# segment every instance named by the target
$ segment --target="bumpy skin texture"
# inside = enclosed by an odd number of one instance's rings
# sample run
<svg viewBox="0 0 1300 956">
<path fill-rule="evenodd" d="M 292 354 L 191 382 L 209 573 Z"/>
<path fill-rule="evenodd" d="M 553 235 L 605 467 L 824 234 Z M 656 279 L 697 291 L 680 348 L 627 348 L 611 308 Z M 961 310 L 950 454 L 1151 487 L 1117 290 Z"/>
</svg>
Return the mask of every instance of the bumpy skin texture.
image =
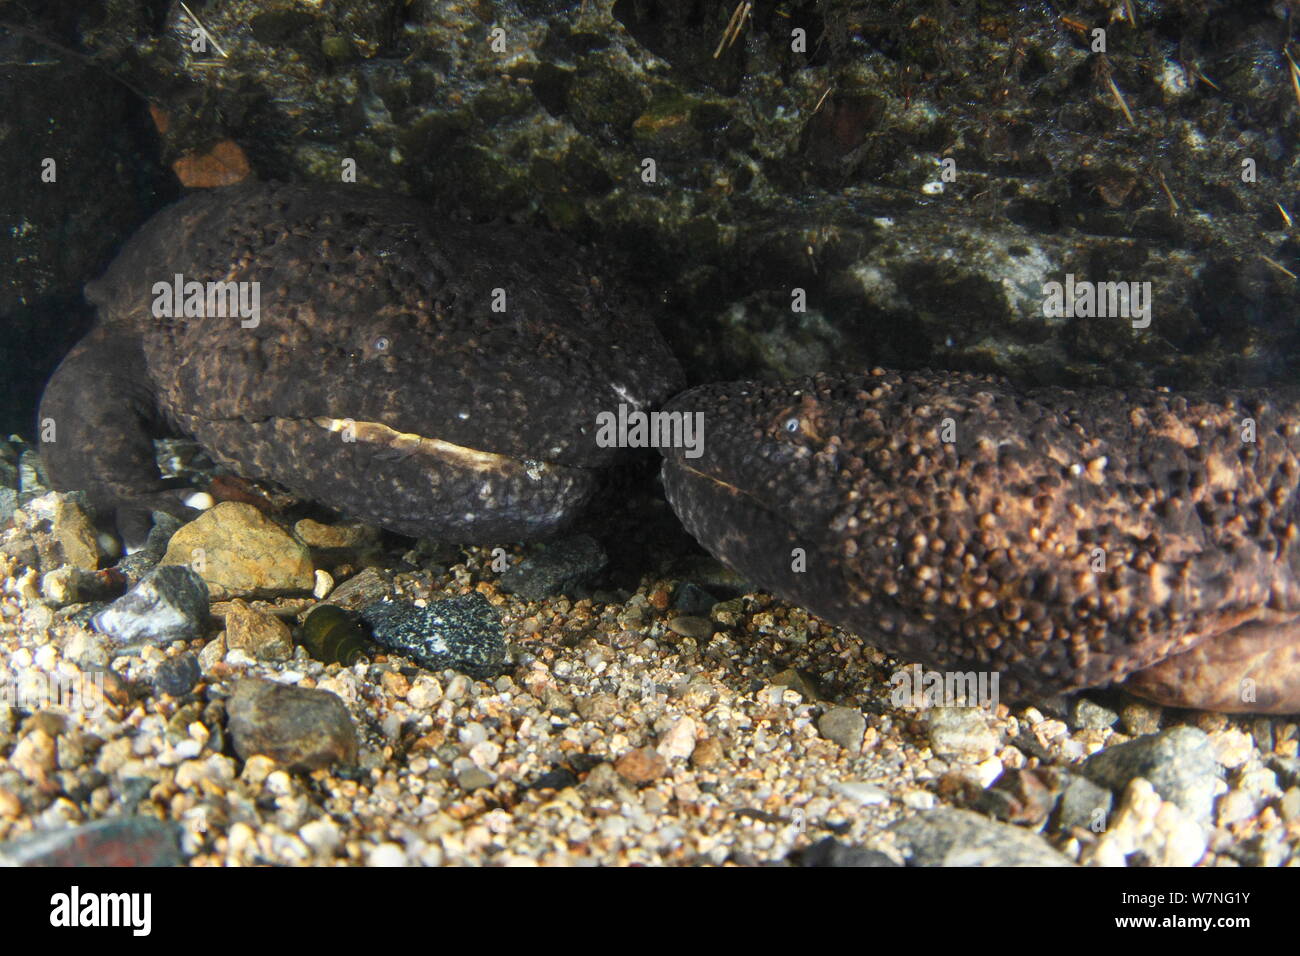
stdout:
<svg viewBox="0 0 1300 956">
<path fill-rule="evenodd" d="M 689 531 L 711 552 L 766 589 L 862 635 L 889 652 L 943 670 L 999 671 L 1001 692 L 1014 698 L 1110 684 L 1134 675 L 1131 688 L 1169 704 L 1233 711 L 1300 711 L 1300 398 L 1295 391 L 1182 396 L 1160 391 L 1094 392 L 1047 389 L 1021 391 L 996 378 L 956 373 L 877 372 L 816 378 L 797 383 L 708 385 L 679 395 L 664 410 L 705 413 L 704 454 L 695 460 L 667 450 L 663 476 L 670 502 Z M 807 571 L 792 571 L 792 548 L 807 550 Z M 1243 442 L 1243 419 L 1256 422 L 1256 442 Z M 1105 570 L 1094 570 L 1100 548 Z"/>
<path fill-rule="evenodd" d="M 153 502 L 162 491 L 146 436 L 162 427 L 193 436 L 221 462 L 249 477 L 274 479 L 302 496 L 399 532 L 485 542 L 543 536 L 567 522 L 590 495 L 597 471 L 618 452 L 594 445 L 595 415 L 623 403 L 651 408 L 682 387 L 681 372 L 652 324 L 588 274 L 576 249 L 559 237 L 509 228 L 445 223 L 419 202 L 346 186 L 257 185 L 194 194 L 155 215 L 127 244 L 105 275 L 86 289 L 99 310 L 99 325 L 59 368 L 46 390 L 40 415 L 55 419 L 59 439 L 44 451 L 56 487 L 87 489 L 100 503 Z M 180 273 L 187 280 L 260 282 L 260 325 L 242 329 L 239 317 L 154 318 L 152 285 Z M 326 425 L 357 422 L 355 443 Z M 504 289 L 506 310 L 491 311 L 495 289 Z"/>
</svg>

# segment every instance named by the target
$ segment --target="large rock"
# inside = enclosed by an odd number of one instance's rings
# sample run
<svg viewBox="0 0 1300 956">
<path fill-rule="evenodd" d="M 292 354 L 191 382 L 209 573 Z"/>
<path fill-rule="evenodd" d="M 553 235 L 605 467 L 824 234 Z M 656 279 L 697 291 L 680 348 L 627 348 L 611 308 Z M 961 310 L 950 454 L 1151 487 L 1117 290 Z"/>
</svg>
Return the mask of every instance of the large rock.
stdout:
<svg viewBox="0 0 1300 956">
<path fill-rule="evenodd" d="M 1210 738 L 1205 732 L 1193 727 L 1177 727 L 1161 733 L 1145 736 L 1109 748 L 1093 755 L 1081 767 L 1083 775 L 1121 795 L 1135 778 L 1147 779 L 1162 799 L 1175 803 L 1195 820 L 1206 823 L 1210 820 L 1216 795 L 1226 789 Z"/>
<path fill-rule="evenodd" d="M 1039 835 L 1011 825 L 994 821 L 967 810 L 939 809 L 908 818 L 890 828 L 903 848 L 910 866 L 1000 867 L 1005 866 L 1072 866 L 1072 862 L 1057 851 Z"/>
<path fill-rule="evenodd" d="M 221 600 L 231 597 L 266 596 L 288 592 L 311 591 L 314 585 L 314 568 L 306 546 L 251 505 L 237 502 L 222 502 L 193 521 L 177 530 L 171 539 L 161 565 L 189 565 L 206 581 L 214 599 Z"/>
<path fill-rule="evenodd" d="M 351 765 L 357 760 L 358 742 L 355 726 L 342 700 L 328 691 L 295 687 L 253 678 L 247 678 L 239 681 L 227 706 L 228 724 L 237 754 L 245 760 L 260 753 L 292 770 L 307 771 L 337 763 Z"/>
<path fill-rule="evenodd" d="M 179 828 L 177 824 L 148 817 L 128 816 L 101 820 L 81 826 L 35 833 L 0 845 L 0 866 L 59 867 L 140 867 L 181 866 L 184 861 L 179 848 Z"/>
<path fill-rule="evenodd" d="M 620 2 L 499 4 L 492 13 L 504 47 L 489 41 L 477 7 L 426 3 L 365 2 L 287 6 L 278 0 L 207 5 L 200 14 L 214 37 L 239 37 L 216 68 L 167 36 L 192 26 L 177 4 L 161 19 L 144 0 L 120 0 L 112 18 L 80 32 L 41 3 L 6 14 L 152 94 L 171 120 L 161 134 L 166 157 L 210 146 L 218 131 L 239 141 L 256 167 L 284 179 L 336 178 L 346 159 L 355 160 L 367 184 L 496 217 L 527 216 L 634 263 L 649 287 L 663 292 L 665 330 L 693 380 L 758 377 L 878 365 L 996 370 L 1026 381 L 1132 385 L 1294 381 L 1300 350 L 1292 238 L 1277 204 L 1290 209 L 1300 158 L 1290 146 L 1295 100 L 1285 56 L 1289 4 L 1144 2 L 1134 24 L 1085 11 L 1086 27 L 1106 30 L 1105 58 L 1091 51 L 1092 36 L 1018 4 L 957 9 L 941 0 L 904 0 L 877 17 L 863 0 L 754 5 L 738 39 L 720 45 L 735 5 Z M 1150 281 L 1154 306 L 1151 324 L 1043 315 L 1044 284 L 1071 274 L 1090 281 Z M 44 101 L 37 95 L 13 137 L 44 135 Z M 807 292 L 806 311 L 791 309 L 794 289 Z M 645 159 L 655 161 L 654 181 L 641 179 Z"/>
</svg>

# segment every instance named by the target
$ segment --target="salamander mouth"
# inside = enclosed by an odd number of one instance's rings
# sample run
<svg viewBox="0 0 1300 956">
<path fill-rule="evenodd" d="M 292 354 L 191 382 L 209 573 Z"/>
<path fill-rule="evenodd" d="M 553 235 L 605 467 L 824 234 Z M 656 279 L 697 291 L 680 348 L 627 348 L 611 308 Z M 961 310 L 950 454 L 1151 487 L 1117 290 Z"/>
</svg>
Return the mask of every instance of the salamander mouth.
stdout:
<svg viewBox="0 0 1300 956">
<path fill-rule="evenodd" d="M 774 592 L 789 594 L 797 590 L 789 575 L 791 547 L 816 548 L 817 542 L 798 532 L 785 515 L 751 492 L 709 473 L 690 466 L 676 457 L 664 461 L 662 475 L 665 491 L 670 504 L 688 531 L 710 552 L 757 584 Z"/>
<path fill-rule="evenodd" d="M 488 474 L 521 469 L 530 479 L 539 480 L 559 468 L 571 469 L 580 466 L 561 466 L 545 461 L 485 451 L 414 433 L 399 431 L 382 423 L 320 416 L 310 420 L 317 427 L 342 436 L 342 440 L 349 441 L 374 449 L 381 449 L 377 454 L 381 459 L 399 461 L 418 456 L 437 460 L 467 471 Z"/>
<path fill-rule="evenodd" d="M 491 452 L 397 429 L 383 423 L 343 418 L 275 416 L 255 421 L 202 421 L 197 437 L 223 465 L 249 477 L 273 480 L 303 499 L 318 502 L 346 516 L 413 537 L 442 537 L 462 543 L 496 543 L 550 535 L 570 523 L 596 489 L 601 470 Z"/>
<path fill-rule="evenodd" d="M 733 483 L 710 471 L 694 467 L 679 456 L 665 458 L 662 470 L 665 483 L 669 482 L 669 473 L 675 473 L 673 484 L 684 492 L 689 488 L 690 494 L 704 500 L 724 500 L 732 503 L 732 507 L 762 518 L 764 522 L 779 525 L 789 534 L 793 535 L 796 531 L 787 514 L 745 487 Z"/>
<path fill-rule="evenodd" d="M 725 494 L 742 498 L 747 502 L 748 506 L 756 508 L 768 513 L 773 513 L 772 509 L 752 493 L 707 471 L 703 471 L 688 464 L 682 459 L 674 457 L 666 460 L 664 464 L 664 471 L 675 470 L 681 473 L 683 478 L 693 482 L 704 482 L 703 487 L 697 487 L 697 493 L 706 494 Z"/>
</svg>

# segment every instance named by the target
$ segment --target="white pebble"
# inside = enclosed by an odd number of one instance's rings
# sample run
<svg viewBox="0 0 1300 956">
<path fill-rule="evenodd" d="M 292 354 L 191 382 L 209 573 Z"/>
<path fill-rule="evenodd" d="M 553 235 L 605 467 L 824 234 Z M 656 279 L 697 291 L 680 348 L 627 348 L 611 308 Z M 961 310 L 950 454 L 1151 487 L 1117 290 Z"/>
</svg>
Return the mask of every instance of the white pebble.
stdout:
<svg viewBox="0 0 1300 956">
<path fill-rule="evenodd" d="M 394 843 L 383 843 L 371 849 L 367 856 L 367 865 L 373 867 L 402 867 L 407 865 L 405 850 L 399 845 Z"/>
<path fill-rule="evenodd" d="M 657 749 L 662 756 L 668 759 L 685 759 L 690 757 L 694 750 L 696 742 L 697 728 L 694 720 L 686 715 L 676 722 L 661 739 Z"/>
<path fill-rule="evenodd" d="M 925 810 L 933 809 L 936 804 L 935 795 L 927 791 L 917 790 L 912 790 L 904 794 L 901 799 L 902 803 L 906 806 L 912 809 Z"/>
<path fill-rule="evenodd" d="M 337 824 L 329 818 L 322 818 L 305 823 L 299 830 L 299 837 L 317 854 L 323 856 L 331 856 L 342 841 L 342 834 Z"/>
</svg>

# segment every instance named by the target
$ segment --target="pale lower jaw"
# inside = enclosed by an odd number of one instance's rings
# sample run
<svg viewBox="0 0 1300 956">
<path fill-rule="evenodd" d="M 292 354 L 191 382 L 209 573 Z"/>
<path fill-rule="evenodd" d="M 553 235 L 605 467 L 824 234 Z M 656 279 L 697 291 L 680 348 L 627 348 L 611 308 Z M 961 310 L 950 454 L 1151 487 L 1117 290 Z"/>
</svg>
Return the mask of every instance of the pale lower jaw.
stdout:
<svg viewBox="0 0 1300 956">
<path fill-rule="evenodd" d="M 550 463 L 484 451 L 413 433 L 400 432 L 382 423 L 323 417 L 312 418 L 314 425 L 331 432 L 348 435 L 357 442 L 390 449 L 396 459 L 418 455 L 428 456 L 472 471 L 489 472 L 501 472 L 520 465 L 530 478 L 539 479 L 553 468 Z"/>
</svg>

